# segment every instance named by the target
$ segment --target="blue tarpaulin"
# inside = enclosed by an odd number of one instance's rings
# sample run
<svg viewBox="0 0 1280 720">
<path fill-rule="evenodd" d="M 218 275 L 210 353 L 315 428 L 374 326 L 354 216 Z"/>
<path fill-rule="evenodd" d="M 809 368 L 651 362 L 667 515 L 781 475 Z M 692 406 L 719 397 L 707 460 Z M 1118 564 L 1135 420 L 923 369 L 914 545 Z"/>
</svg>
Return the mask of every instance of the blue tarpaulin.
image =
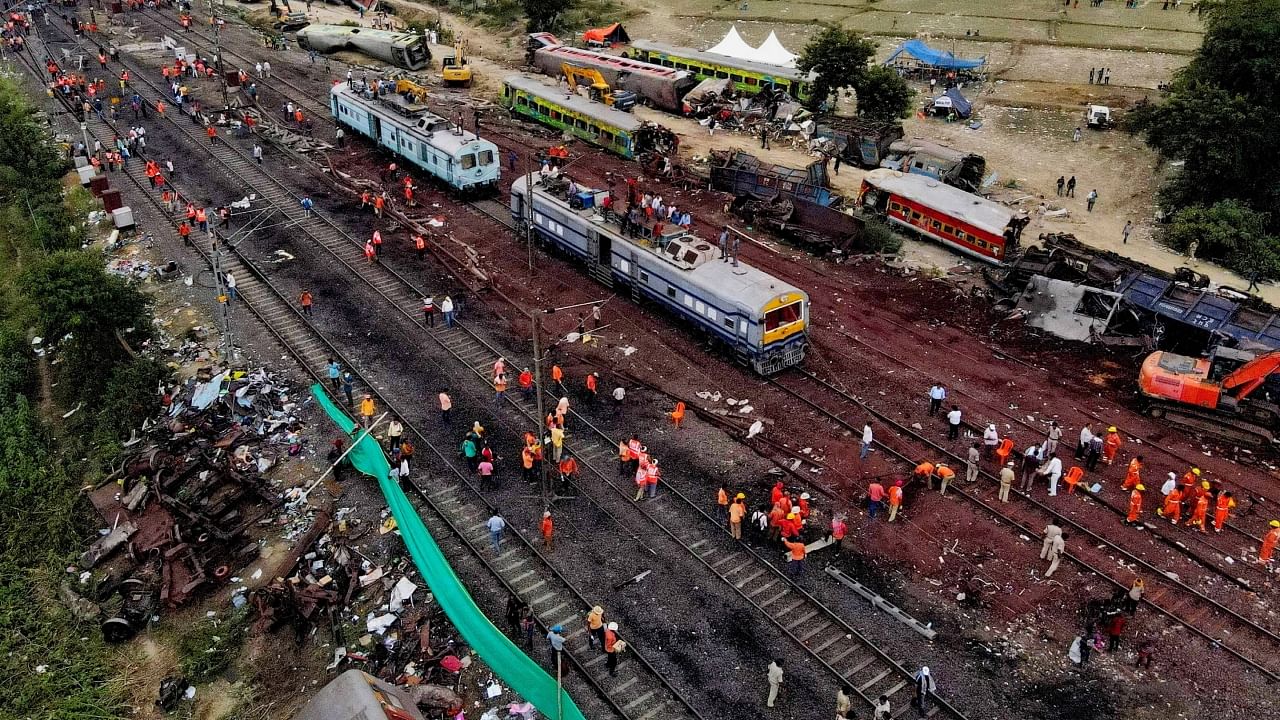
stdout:
<svg viewBox="0 0 1280 720">
<path fill-rule="evenodd" d="M 986 58 L 968 59 L 957 58 L 952 52 L 933 49 L 920 40 L 912 39 L 904 42 L 894 50 L 884 64 L 888 65 L 893 63 L 901 55 L 905 54 L 917 60 L 922 64 L 948 70 L 970 70 L 979 68 L 985 65 Z"/>
</svg>

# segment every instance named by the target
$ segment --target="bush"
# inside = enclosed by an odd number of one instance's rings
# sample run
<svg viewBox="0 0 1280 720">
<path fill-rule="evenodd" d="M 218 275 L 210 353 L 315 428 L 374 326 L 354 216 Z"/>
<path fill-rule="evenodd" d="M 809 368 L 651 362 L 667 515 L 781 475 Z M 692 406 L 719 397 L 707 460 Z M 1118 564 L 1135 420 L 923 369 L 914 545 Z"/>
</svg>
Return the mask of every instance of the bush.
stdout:
<svg viewBox="0 0 1280 720">
<path fill-rule="evenodd" d="M 1162 241 L 1179 252 L 1190 253 L 1194 244 L 1194 257 L 1214 260 L 1247 277 L 1255 274 L 1260 279 L 1270 279 L 1280 276 L 1280 239 L 1267 234 L 1269 214 L 1255 211 L 1236 200 L 1224 200 L 1207 207 L 1201 206 L 1186 207 L 1176 212 L 1163 233 Z"/>
<path fill-rule="evenodd" d="M 898 234 L 886 223 L 876 218 L 865 218 L 863 229 L 863 245 L 867 248 L 867 252 L 889 254 L 897 253 L 902 247 L 902 237 Z"/>
<path fill-rule="evenodd" d="M 217 679 L 230 669 L 238 656 L 249 626 L 246 611 L 239 611 L 222 620 L 215 618 L 203 620 L 179 639 L 179 666 L 183 677 L 192 684 L 206 683 Z"/>
</svg>

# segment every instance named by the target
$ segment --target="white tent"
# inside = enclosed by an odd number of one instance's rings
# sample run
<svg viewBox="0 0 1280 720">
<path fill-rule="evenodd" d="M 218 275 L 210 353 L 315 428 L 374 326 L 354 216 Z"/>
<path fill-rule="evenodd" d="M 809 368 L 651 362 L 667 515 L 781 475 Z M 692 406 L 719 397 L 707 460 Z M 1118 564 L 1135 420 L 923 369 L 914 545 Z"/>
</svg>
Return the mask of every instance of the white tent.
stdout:
<svg viewBox="0 0 1280 720">
<path fill-rule="evenodd" d="M 731 27 L 727 34 L 718 44 L 705 52 L 713 53 L 740 59 L 754 59 L 758 52 L 743 40 L 736 29 L 736 25 Z"/>
<path fill-rule="evenodd" d="M 799 56 L 792 53 L 785 48 L 777 37 L 775 32 L 771 31 L 765 42 L 756 50 L 752 59 L 763 63 L 788 67 L 794 67 Z"/>
</svg>

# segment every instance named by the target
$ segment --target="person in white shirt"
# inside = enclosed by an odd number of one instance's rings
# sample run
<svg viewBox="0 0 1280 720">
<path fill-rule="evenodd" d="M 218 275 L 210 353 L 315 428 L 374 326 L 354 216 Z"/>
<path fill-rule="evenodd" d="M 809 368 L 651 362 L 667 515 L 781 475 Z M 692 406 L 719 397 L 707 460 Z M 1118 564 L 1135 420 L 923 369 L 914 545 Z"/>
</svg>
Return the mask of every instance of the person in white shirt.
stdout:
<svg viewBox="0 0 1280 720">
<path fill-rule="evenodd" d="M 1091 428 L 1091 424 L 1087 423 L 1080 429 L 1079 439 L 1074 458 L 1080 460 L 1084 459 L 1088 448 L 1094 436 Z"/>
<path fill-rule="evenodd" d="M 501 516 L 499 511 L 495 510 L 494 514 L 490 517 L 486 524 L 489 531 L 491 545 L 495 553 L 500 553 L 500 544 L 503 530 L 506 525 L 505 521 Z"/>
<path fill-rule="evenodd" d="M 999 444 L 1000 440 L 997 427 L 994 423 L 990 423 L 984 432 L 983 438 L 984 450 L 987 458 L 991 458 L 994 454 L 996 448 Z"/>
<path fill-rule="evenodd" d="M 1177 487 L 1177 480 L 1175 472 L 1169 472 L 1167 479 L 1161 488 L 1162 495 L 1166 497 Z"/>
<path fill-rule="evenodd" d="M 1062 474 L 1062 461 L 1055 455 L 1050 455 L 1048 461 L 1044 463 L 1037 472 L 1038 475 L 1043 475 L 1048 477 L 1050 487 L 1049 492 L 1049 496 L 1056 496 L 1056 490 L 1058 482 Z"/>
<path fill-rule="evenodd" d="M 940 382 L 934 384 L 929 391 L 929 410 L 928 414 L 931 416 L 935 415 L 940 408 L 943 401 L 947 398 L 946 388 Z"/>
<path fill-rule="evenodd" d="M 948 432 L 947 439 L 952 440 L 957 440 L 962 418 L 962 414 L 958 406 L 952 405 L 950 410 L 947 414 Z"/>
<path fill-rule="evenodd" d="M 234 300 L 237 298 L 236 280 L 233 274 L 228 271 L 225 275 L 225 282 L 229 299 Z"/>
<path fill-rule="evenodd" d="M 870 420 L 866 420 L 862 433 L 860 456 L 860 460 L 865 460 L 869 453 L 874 440 L 873 431 L 870 424 Z"/>
<path fill-rule="evenodd" d="M 767 703 L 767 707 L 773 708 L 782 684 L 784 678 L 783 663 L 783 659 L 776 659 L 769 664 L 767 671 L 767 677 L 769 688 Z"/>
</svg>

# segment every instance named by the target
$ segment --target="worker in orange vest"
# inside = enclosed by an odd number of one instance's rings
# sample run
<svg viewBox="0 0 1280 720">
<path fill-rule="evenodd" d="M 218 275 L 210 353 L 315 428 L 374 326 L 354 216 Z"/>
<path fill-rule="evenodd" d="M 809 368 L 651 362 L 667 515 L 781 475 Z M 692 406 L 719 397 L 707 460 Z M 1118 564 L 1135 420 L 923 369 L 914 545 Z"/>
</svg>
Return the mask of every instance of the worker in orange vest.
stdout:
<svg viewBox="0 0 1280 720">
<path fill-rule="evenodd" d="M 211 124 L 206 127 L 206 133 L 209 139 L 211 144 L 216 144 L 218 138 L 216 128 Z"/>
<path fill-rule="evenodd" d="M 578 472 L 579 468 L 577 461 L 570 454 L 565 453 L 558 466 L 561 487 L 567 494 Z"/>
<path fill-rule="evenodd" d="M 775 503 L 769 513 L 769 530 L 768 535 L 771 540 L 777 540 L 781 538 L 782 527 L 785 520 L 785 514 L 779 505 Z"/>
<path fill-rule="evenodd" d="M 1280 541 L 1280 520 L 1272 520 L 1269 522 L 1270 529 L 1264 536 L 1259 552 L 1259 563 L 1268 563 L 1271 559 L 1273 551 L 1278 541 Z"/>
<path fill-rule="evenodd" d="M 778 505 L 785 493 L 784 485 L 782 481 L 777 481 L 771 490 L 770 501 L 772 505 Z"/>
<path fill-rule="evenodd" d="M 737 540 L 741 540 L 741 527 L 742 521 L 746 514 L 747 510 L 745 502 L 745 494 L 738 492 L 728 510 L 730 535 Z"/>
<path fill-rule="evenodd" d="M 412 185 L 406 184 L 403 191 L 407 207 L 415 207 L 414 196 L 414 189 Z"/>
<path fill-rule="evenodd" d="M 380 259 L 382 251 L 383 239 L 379 230 L 375 230 L 372 235 L 371 240 L 375 251 L 375 255 Z"/>
<path fill-rule="evenodd" d="M 1132 459 L 1128 467 L 1127 474 L 1122 486 L 1123 490 L 1130 490 L 1140 482 L 1140 474 L 1143 458 L 1141 454 Z"/>
<path fill-rule="evenodd" d="M 1230 509 L 1236 505 L 1231 492 L 1227 491 L 1220 494 L 1216 501 L 1213 525 L 1216 532 L 1221 532 L 1224 524 L 1228 517 Z"/>
<path fill-rule="evenodd" d="M 1137 523 L 1138 521 L 1142 506 L 1142 492 L 1145 491 L 1145 486 L 1140 483 L 1133 489 L 1130 496 L 1128 516 L 1127 514 L 1126 523 Z"/>
<path fill-rule="evenodd" d="M 638 458 L 639 462 L 635 474 L 634 479 L 637 489 L 634 501 L 638 502 L 643 498 L 647 484 L 648 466 L 648 459 L 646 454 L 641 453 Z"/>
<path fill-rule="evenodd" d="M 928 489 L 932 489 L 932 485 L 935 474 L 935 465 L 927 461 L 923 461 L 916 466 L 913 471 L 913 475 L 916 480 L 922 481 L 927 484 Z"/>
<path fill-rule="evenodd" d="M 797 506 L 801 520 L 807 520 L 811 512 L 809 501 L 811 496 L 807 493 L 801 493 Z"/>
<path fill-rule="evenodd" d="M 531 444 L 525 444 L 521 452 L 523 476 L 524 481 L 528 483 L 536 482 L 537 479 L 534 474 L 534 449 Z"/>
<path fill-rule="evenodd" d="M 675 408 L 669 415 L 677 430 L 679 429 L 685 415 L 686 406 L 683 401 L 677 401 Z"/>
<path fill-rule="evenodd" d="M 184 244 L 190 244 L 189 236 L 191 231 L 191 227 L 185 219 L 179 225 L 178 232 Z"/>
<path fill-rule="evenodd" d="M 522 369 L 518 377 L 518 382 L 522 396 L 527 400 L 532 399 L 533 389 L 533 374 L 527 367 Z M 619 441 L 620 448 L 625 448 L 625 443 Z"/>
<path fill-rule="evenodd" d="M 940 481 L 940 494 L 944 496 L 949 483 L 954 480 L 955 474 L 945 463 L 938 463 L 934 471 Z"/>
<path fill-rule="evenodd" d="M 1175 487 L 1165 498 L 1163 508 L 1158 511 L 1158 514 L 1170 520 L 1172 524 L 1177 525 L 1181 518 L 1181 503 L 1183 498 L 1183 494 L 1181 490 Z"/>
<path fill-rule="evenodd" d="M 788 573 L 795 577 L 803 575 L 806 547 L 803 542 L 796 541 L 784 540 L 784 544 L 789 552 L 789 558 L 787 567 Z"/>
<path fill-rule="evenodd" d="M 900 479 L 895 481 L 894 485 L 888 489 L 888 494 L 889 514 L 888 521 L 892 522 L 895 520 L 903 499 L 903 481 Z"/>
<path fill-rule="evenodd" d="M 540 525 L 540 530 L 544 543 L 544 548 L 548 551 L 552 549 L 552 541 L 554 530 L 554 525 L 550 511 L 544 511 Z"/>
<path fill-rule="evenodd" d="M 373 202 L 374 208 L 375 216 L 381 217 L 385 206 L 385 198 L 381 195 L 375 196 L 374 203 Z"/>
<path fill-rule="evenodd" d="M 567 394 L 564 387 L 563 382 L 564 375 L 563 371 L 558 364 L 553 364 L 551 372 L 552 381 L 558 385 L 562 394 Z"/>
<path fill-rule="evenodd" d="M 309 289 L 304 289 L 300 294 L 299 299 L 302 313 L 306 316 L 311 316 L 314 299 L 312 294 Z"/>
<path fill-rule="evenodd" d="M 655 458 L 650 458 L 646 474 L 646 486 L 647 494 L 650 499 L 657 497 L 657 490 L 660 479 L 660 472 L 658 466 L 658 460 Z"/>
<path fill-rule="evenodd" d="M 1123 442 L 1115 425 L 1108 428 L 1108 434 L 1104 441 L 1103 448 L 1103 459 L 1108 465 L 1112 464 Z"/>
<path fill-rule="evenodd" d="M 1191 516 L 1187 524 L 1189 526 L 1198 526 L 1201 532 L 1205 532 L 1205 527 L 1207 512 L 1209 504 L 1209 498 L 1207 494 L 1201 493 L 1197 499 Z"/>
<path fill-rule="evenodd" d="M 371 204 L 371 196 L 370 192 L 366 190 L 361 193 L 361 209 L 363 209 Z"/>
<path fill-rule="evenodd" d="M 598 372 L 592 372 L 586 376 L 585 383 L 588 394 L 587 398 L 590 403 L 594 404 L 597 398 L 598 382 Z"/>
<path fill-rule="evenodd" d="M 717 491 L 717 517 L 720 522 L 726 522 L 728 516 L 729 496 L 722 484 Z"/>
<path fill-rule="evenodd" d="M 207 211 L 202 207 L 196 210 L 195 218 L 200 230 L 203 232 L 208 232 Z"/>
</svg>

